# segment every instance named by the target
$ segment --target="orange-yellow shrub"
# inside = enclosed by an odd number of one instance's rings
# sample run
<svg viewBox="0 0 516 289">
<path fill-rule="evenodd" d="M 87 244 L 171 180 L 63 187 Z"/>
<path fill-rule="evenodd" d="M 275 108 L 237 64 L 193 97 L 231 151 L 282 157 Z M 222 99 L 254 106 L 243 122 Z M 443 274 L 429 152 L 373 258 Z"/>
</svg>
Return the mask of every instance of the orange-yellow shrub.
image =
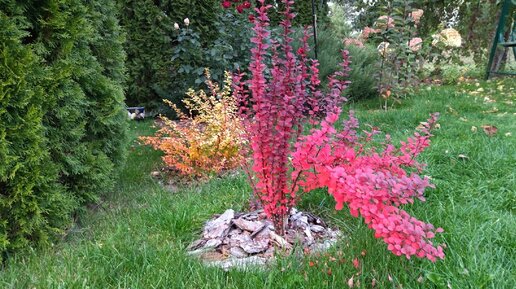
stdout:
<svg viewBox="0 0 516 289">
<path fill-rule="evenodd" d="M 152 137 L 139 137 L 144 143 L 164 152 L 163 160 L 167 166 L 178 171 L 183 176 L 205 177 L 217 174 L 224 170 L 236 168 L 241 165 L 243 158 L 240 152 L 243 144 L 241 121 L 237 113 L 237 106 L 235 98 L 231 95 L 231 76 L 226 72 L 225 84 L 222 89 L 215 83 L 211 81 L 209 71 L 206 69 L 207 83 L 210 93 L 208 94 L 202 90 L 196 92 L 191 88 L 187 93 L 187 97 L 182 101 L 189 113 L 185 114 L 174 104 L 169 101 L 163 100 L 179 115 L 179 121 L 173 121 L 163 116 L 159 116 L 165 125 Z"/>
</svg>

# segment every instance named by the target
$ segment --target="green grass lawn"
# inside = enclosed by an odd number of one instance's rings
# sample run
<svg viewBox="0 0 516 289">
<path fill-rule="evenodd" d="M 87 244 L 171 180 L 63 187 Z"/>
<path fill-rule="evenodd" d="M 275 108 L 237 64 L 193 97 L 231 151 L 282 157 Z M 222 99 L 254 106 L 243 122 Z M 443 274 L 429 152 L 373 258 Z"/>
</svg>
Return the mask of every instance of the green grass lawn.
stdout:
<svg viewBox="0 0 516 289">
<path fill-rule="evenodd" d="M 251 191 L 243 175 L 230 176 L 182 189 L 176 193 L 166 191 L 150 177 L 150 172 L 160 167 L 160 154 L 134 143 L 125 168 L 121 172 L 116 192 L 105 197 L 98 208 L 88 210 L 80 217 L 80 221 L 63 239 L 51 248 L 37 250 L 10 259 L 0 274 L 0 288 L 348 288 L 348 280 L 352 277 L 356 288 L 371 288 L 374 281 L 378 288 L 513 288 L 516 283 L 516 128 L 516 82 L 512 79 L 482 83 L 478 87 L 473 83 L 450 87 L 423 89 L 418 95 L 387 112 L 380 111 L 378 101 L 350 104 L 363 124 L 376 125 L 398 140 L 410 135 L 416 126 L 432 112 L 441 112 L 440 128 L 435 131 L 432 145 L 420 158 L 429 164 L 426 172 L 434 181 L 436 189 L 426 191 L 427 200 L 405 208 L 418 218 L 446 229 L 436 240 L 446 244 L 445 260 L 432 263 L 427 260 L 406 259 L 392 255 L 381 240 L 375 239 L 360 219 L 351 218 L 348 211 L 333 211 L 334 201 L 322 191 L 312 192 L 301 204 L 302 208 L 323 216 L 333 225 L 338 227 L 346 234 L 333 250 L 321 256 L 293 257 L 280 258 L 270 270 L 233 271 L 225 272 L 216 268 L 206 268 L 200 262 L 186 256 L 185 247 L 198 236 L 205 220 L 228 208 L 245 209 Z M 132 122 L 131 127 L 132 138 L 152 133 L 151 122 Z M 499 130 L 491 138 L 483 132 L 481 125 L 495 125 Z M 352 264 L 355 258 L 361 263 L 357 270 Z"/>
</svg>

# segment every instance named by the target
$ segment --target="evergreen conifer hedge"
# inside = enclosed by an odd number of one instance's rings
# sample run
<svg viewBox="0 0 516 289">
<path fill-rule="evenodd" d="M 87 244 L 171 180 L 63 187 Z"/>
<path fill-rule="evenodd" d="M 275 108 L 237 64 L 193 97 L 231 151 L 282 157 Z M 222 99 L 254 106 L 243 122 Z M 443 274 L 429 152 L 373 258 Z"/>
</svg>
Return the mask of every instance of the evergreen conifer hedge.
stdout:
<svg viewBox="0 0 516 289">
<path fill-rule="evenodd" d="M 71 213 L 79 209 L 82 204 L 98 200 L 100 193 L 109 192 L 113 186 L 114 169 L 123 161 L 127 115 L 124 106 L 123 84 L 125 76 L 123 43 L 124 38 L 117 20 L 118 11 L 113 1 L 105 0 L 82 1 L 78 0 L 62 0 L 32 1 L 26 5 L 23 1 L 5 0 L 0 3 L 0 86 L 0 249 L 3 257 L 12 252 L 47 242 L 71 225 Z"/>
</svg>

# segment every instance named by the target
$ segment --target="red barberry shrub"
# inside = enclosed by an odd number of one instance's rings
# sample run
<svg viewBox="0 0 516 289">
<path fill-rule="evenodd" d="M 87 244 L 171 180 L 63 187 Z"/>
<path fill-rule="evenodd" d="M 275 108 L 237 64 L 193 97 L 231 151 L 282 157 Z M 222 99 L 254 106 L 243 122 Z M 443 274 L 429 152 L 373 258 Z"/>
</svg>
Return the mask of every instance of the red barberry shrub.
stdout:
<svg viewBox="0 0 516 289">
<path fill-rule="evenodd" d="M 433 187 L 429 182 L 428 177 L 421 177 L 415 172 L 421 172 L 423 165 L 414 160 L 430 143 L 430 130 L 437 120 L 437 114 L 432 115 L 430 119 L 421 125 L 420 132 L 417 132 L 398 148 L 392 145 L 388 135 L 381 149 L 371 146 L 372 138 L 378 131 L 365 132 L 363 136 L 357 135 L 358 122 L 351 111 L 349 120 L 345 121 L 343 130 L 338 134 L 334 127 L 340 111 L 328 113 L 318 129 L 313 129 L 309 135 L 301 137 L 296 144 L 296 149 L 292 154 L 294 169 L 291 176 L 297 180 L 299 187 L 306 191 L 325 186 L 336 201 L 336 209 L 341 211 L 344 203 L 348 204 L 351 214 L 355 217 L 362 216 L 369 227 L 375 231 L 375 237 L 383 239 L 388 245 L 388 249 L 397 255 L 425 257 L 433 261 L 445 257 L 441 246 L 435 247 L 430 241 L 441 229 L 417 220 L 398 207 L 413 202 L 415 198 L 425 201 L 423 194 L 426 187 Z M 413 170 L 412 174 L 406 171 Z"/>
<path fill-rule="evenodd" d="M 347 75 L 349 62 L 347 51 L 343 52 L 342 70 L 330 77 L 326 94 L 321 90 L 316 60 L 312 60 L 307 57 L 309 49 L 307 42 L 309 36 L 306 32 L 297 51 L 292 48 L 291 23 L 294 16 L 291 10 L 293 1 L 284 0 L 285 11 L 278 42 L 271 35 L 267 11 L 271 6 L 265 4 L 265 0 L 258 0 L 260 4 L 253 19 L 254 35 L 251 40 L 254 45 L 250 67 L 251 76 L 247 81 L 242 73 L 234 76 L 233 93 L 241 106 L 240 111 L 249 143 L 252 166 L 247 168 L 254 194 L 260 201 L 278 233 L 283 234 L 287 214 L 290 208 L 296 204 L 300 194 L 316 188 L 327 187 L 329 192 L 336 200 L 336 209 L 341 210 L 345 202 L 349 207 L 351 214 L 357 218 L 360 214 L 378 238 L 382 238 L 388 245 L 388 249 L 397 255 L 425 257 L 433 261 L 445 257 L 441 247 L 434 247 L 431 241 L 436 232 L 443 231 L 415 219 L 398 207 L 411 202 L 416 198 L 424 200 L 423 191 L 430 186 L 429 179 L 418 175 L 423 166 L 414 159 L 429 145 L 430 130 L 438 116 L 434 115 L 422 127 L 421 132 L 416 133 L 398 148 L 392 145 L 388 136 L 382 148 L 374 148 L 373 137 L 380 132 L 374 130 L 361 135 L 357 134 L 358 122 L 351 112 L 341 132 L 337 132 L 334 126 L 341 112 L 342 94 L 348 83 L 345 79 Z M 314 125 L 309 135 L 303 137 L 302 132 L 306 125 Z M 317 121 L 317 115 L 326 115 L 322 121 Z"/>
<path fill-rule="evenodd" d="M 243 159 L 240 151 L 244 143 L 242 136 L 242 124 L 237 112 L 237 104 L 231 93 L 231 76 L 226 72 L 226 82 L 223 89 L 210 80 L 210 74 L 206 70 L 207 84 L 211 94 L 207 94 L 201 89 L 198 93 L 191 89 L 187 93 L 187 98 L 183 99 L 183 103 L 190 113 L 186 114 L 169 101 L 164 101 L 173 108 L 179 116 L 179 121 L 173 121 L 161 115 L 164 125 L 154 136 L 146 137 L 140 137 L 144 144 L 150 145 L 155 149 L 160 150 L 164 153 L 163 160 L 168 167 L 177 171 L 182 176 L 191 176 L 199 178 L 205 178 L 229 169 L 240 167 Z"/>
</svg>

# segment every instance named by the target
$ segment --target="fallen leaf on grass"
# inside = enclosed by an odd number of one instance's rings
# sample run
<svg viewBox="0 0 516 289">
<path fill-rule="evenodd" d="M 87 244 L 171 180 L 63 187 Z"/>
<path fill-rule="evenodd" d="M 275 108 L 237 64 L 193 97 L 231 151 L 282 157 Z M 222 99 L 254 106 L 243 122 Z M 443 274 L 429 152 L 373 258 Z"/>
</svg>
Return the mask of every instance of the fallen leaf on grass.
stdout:
<svg viewBox="0 0 516 289">
<path fill-rule="evenodd" d="M 353 266 L 357 269 L 358 269 L 360 264 L 358 259 L 356 258 L 351 262 L 353 262 Z"/>
<path fill-rule="evenodd" d="M 458 157 L 459 159 L 464 160 L 468 160 L 469 158 L 469 157 L 463 154 L 459 154 Z"/>
<path fill-rule="evenodd" d="M 352 276 L 347 282 L 347 284 L 349 288 L 353 288 L 354 286 L 354 279 L 353 281 L 354 276 Z"/>
<path fill-rule="evenodd" d="M 493 107 L 495 108 L 488 110 L 482 112 L 484 113 L 495 113 L 499 111 L 500 110 L 496 107 Z"/>
<path fill-rule="evenodd" d="M 496 134 L 498 129 L 497 128 L 496 126 L 488 125 L 482 125 L 481 127 L 487 135 L 491 137 L 492 136 Z"/>
<path fill-rule="evenodd" d="M 492 100 L 489 96 L 485 96 L 484 99 L 484 103 L 492 103 L 497 101 L 493 99 Z"/>
<path fill-rule="evenodd" d="M 478 129 L 476 126 L 472 126 L 471 128 L 471 132 L 476 133 Z"/>
<path fill-rule="evenodd" d="M 422 283 L 424 279 L 423 276 L 419 276 L 417 280 L 418 283 Z"/>
<path fill-rule="evenodd" d="M 512 133 L 510 132 L 508 132 L 504 134 L 506 135 L 504 136 L 508 137 L 512 136 Z"/>
</svg>

